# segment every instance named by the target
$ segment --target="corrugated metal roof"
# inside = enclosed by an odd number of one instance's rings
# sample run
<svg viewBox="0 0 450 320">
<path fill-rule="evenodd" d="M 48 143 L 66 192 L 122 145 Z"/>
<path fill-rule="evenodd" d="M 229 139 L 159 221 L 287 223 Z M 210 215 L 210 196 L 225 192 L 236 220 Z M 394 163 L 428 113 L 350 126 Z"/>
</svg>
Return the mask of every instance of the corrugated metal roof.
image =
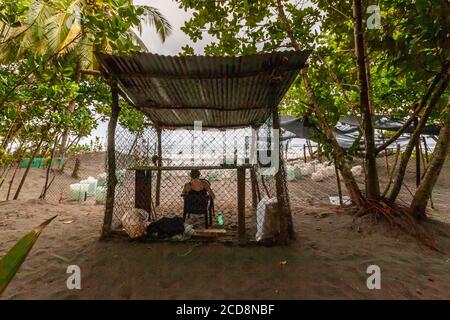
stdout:
<svg viewBox="0 0 450 320">
<path fill-rule="evenodd" d="M 192 127 L 195 121 L 201 120 L 204 127 L 212 127 L 221 128 L 263 124 L 269 115 L 271 106 L 277 106 L 302 67 L 304 67 L 309 52 L 299 51 L 280 52 L 234 57 L 196 56 L 165 56 L 148 53 L 140 53 L 125 57 L 96 53 L 103 73 L 117 79 L 122 95 L 136 108 L 145 114 L 154 124 L 164 127 Z M 279 76 L 278 81 L 274 81 L 274 75 Z"/>
</svg>

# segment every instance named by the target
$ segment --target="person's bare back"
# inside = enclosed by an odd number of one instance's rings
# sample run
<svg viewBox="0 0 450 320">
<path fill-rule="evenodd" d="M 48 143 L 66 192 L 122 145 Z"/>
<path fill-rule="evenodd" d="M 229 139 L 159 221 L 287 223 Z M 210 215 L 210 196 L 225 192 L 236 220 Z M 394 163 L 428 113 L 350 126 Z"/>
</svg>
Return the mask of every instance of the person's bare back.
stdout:
<svg viewBox="0 0 450 320">
<path fill-rule="evenodd" d="M 209 183 L 206 181 L 200 179 L 200 171 L 198 170 L 192 170 L 190 174 L 191 180 L 190 182 L 185 184 L 183 190 L 183 194 L 187 193 L 192 190 L 198 192 L 205 190 L 213 200 L 215 197 L 215 195 L 211 188 Z"/>
</svg>

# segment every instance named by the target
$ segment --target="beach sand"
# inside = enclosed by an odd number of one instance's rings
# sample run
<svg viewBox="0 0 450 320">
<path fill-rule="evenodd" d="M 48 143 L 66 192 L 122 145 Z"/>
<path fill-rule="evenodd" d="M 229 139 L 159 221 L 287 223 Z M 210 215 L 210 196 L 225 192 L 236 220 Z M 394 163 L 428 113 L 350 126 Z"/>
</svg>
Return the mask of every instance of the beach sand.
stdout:
<svg viewBox="0 0 450 320">
<path fill-rule="evenodd" d="M 298 239 L 292 245 L 283 247 L 241 247 L 236 245 L 187 243 L 144 243 L 115 238 L 99 242 L 99 233 L 102 220 L 103 206 L 52 204 L 36 200 L 7 201 L 0 205 L 0 255 L 4 254 L 21 236 L 47 218 L 55 214 L 59 215 L 43 232 L 27 259 L 3 295 L 3 299 L 355 299 L 450 299 L 450 237 L 449 225 L 434 220 L 436 245 L 448 253 L 443 255 L 422 246 L 415 239 L 400 233 L 396 233 L 381 224 L 368 228 L 352 228 L 352 216 L 342 213 L 331 213 L 327 210 L 313 212 L 295 213 L 294 218 Z M 381 270 L 381 290 L 370 290 L 366 288 L 367 266 L 377 264 Z M 78 265 L 81 270 L 81 290 L 68 290 L 65 284 L 69 275 L 66 271 L 69 265 Z"/>
<path fill-rule="evenodd" d="M 49 217 L 58 214 L 57 218 L 44 230 L 28 257 L 0 299 L 450 299 L 450 201 L 449 197 L 440 197 L 440 210 L 432 212 L 430 220 L 426 224 L 433 232 L 437 247 L 446 253 L 442 254 L 425 247 L 413 238 L 390 228 L 384 223 L 372 224 L 364 220 L 355 225 L 351 215 L 330 206 L 320 205 L 308 206 L 301 202 L 302 194 L 296 191 L 295 185 L 290 184 L 291 202 L 297 240 L 290 245 L 270 247 L 229 245 L 218 243 L 145 243 L 118 238 L 99 241 L 104 207 L 90 203 L 59 203 L 53 200 L 35 200 L 44 177 L 42 169 L 33 169 L 24 187 L 24 192 L 19 200 L 0 202 L 0 256 L 4 255 L 22 236 Z M 367 269 L 372 264 L 381 268 L 381 290 L 369 290 L 366 285 Z M 69 290 L 65 284 L 69 276 L 66 272 L 69 265 L 79 265 L 81 272 L 81 290 Z M 85 170 L 82 178 L 102 170 L 102 157 L 92 157 Z M 437 193 L 450 195 L 447 170 L 438 185 Z M 5 197 L 2 190 L 1 201 Z"/>
</svg>

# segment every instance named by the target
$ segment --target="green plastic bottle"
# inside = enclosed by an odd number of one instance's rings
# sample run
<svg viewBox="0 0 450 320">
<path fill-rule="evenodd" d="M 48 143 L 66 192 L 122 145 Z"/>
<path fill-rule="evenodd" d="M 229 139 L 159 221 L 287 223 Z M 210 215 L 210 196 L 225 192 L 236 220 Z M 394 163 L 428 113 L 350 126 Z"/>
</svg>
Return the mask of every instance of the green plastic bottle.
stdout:
<svg viewBox="0 0 450 320">
<path fill-rule="evenodd" d="M 224 224 L 224 220 L 223 215 L 221 211 L 220 212 L 219 210 L 217 219 L 218 221 L 218 225 L 222 226 Z"/>
</svg>

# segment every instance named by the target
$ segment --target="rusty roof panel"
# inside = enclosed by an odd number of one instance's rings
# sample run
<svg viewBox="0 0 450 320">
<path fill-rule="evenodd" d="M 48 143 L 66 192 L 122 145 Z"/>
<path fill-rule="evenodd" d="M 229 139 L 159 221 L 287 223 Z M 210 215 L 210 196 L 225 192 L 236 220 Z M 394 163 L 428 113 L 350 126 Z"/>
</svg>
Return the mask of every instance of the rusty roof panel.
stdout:
<svg viewBox="0 0 450 320">
<path fill-rule="evenodd" d="M 280 52 L 236 57 L 196 56 L 165 56 L 148 53 L 140 53 L 125 57 L 96 53 L 104 74 L 117 79 L 122 92 L 135 107 L 146 115 L 156 125 L 168 127 L 192 127 L 195 120 L 201 120 L 204 127 L 239 127 L 262 124 L 267 118 L 271 107 L 277 106 L 297 75 L 300 69 L 304 67 L 309 52 L 297 51 Z"/>
</svg>

